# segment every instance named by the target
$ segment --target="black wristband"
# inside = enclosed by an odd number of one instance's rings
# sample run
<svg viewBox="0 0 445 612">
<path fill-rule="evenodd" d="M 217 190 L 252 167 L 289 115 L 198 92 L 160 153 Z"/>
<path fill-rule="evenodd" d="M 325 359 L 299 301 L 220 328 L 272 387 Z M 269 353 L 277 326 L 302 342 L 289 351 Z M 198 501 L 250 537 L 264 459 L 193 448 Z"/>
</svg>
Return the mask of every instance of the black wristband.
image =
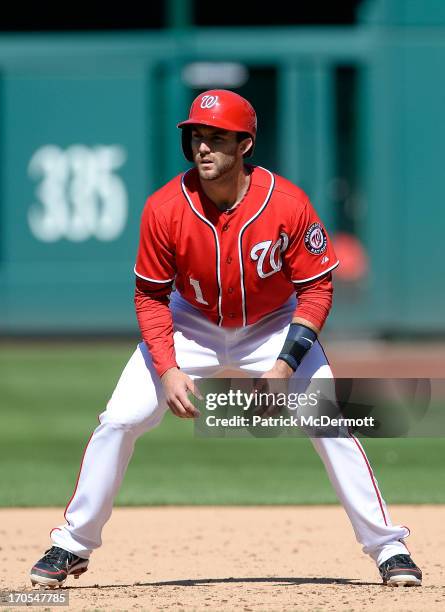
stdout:
<svg viewBox="0 0 445 612">
<path fill-rule="evenodd" d="M 317 335 L 314 331 L 307 327 L 298 323 L 291 323 L 285 342 L 278 358 L 284 361 L 295 371 L 299 366 L 302 360 L 317 339 Z"/>
</svg>

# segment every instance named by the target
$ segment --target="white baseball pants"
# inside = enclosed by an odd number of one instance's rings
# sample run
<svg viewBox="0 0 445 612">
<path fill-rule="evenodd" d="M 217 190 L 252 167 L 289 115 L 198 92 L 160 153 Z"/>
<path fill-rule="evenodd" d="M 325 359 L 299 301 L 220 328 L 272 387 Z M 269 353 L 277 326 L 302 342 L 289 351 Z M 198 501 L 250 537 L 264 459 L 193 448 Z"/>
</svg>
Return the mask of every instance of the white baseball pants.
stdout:
<svg viewBox="0 0 445 612">
<path fill-rule="evenodd" d="M 100 546 L 102 529 L 112 512 L 113 503 L 132 455 L 137 438 L 160 423 L 167 408 L 163 396 L 162 386 L 152 364 L 151 357 L 144 343 L 140 343 L 124 369 L 105 411 L 99 417 L 99 425 L 92 434 L 85 451 L 75 491 L 65 511 L 65 524 L 52 530 L 51 537 L 53 544 L 85 558 L 89 557 L 92 551 Z M 175 327 L 174 340 L 178 364 L 183 371 L 195 379 L 235 375 L 257 377 L 272 367 L 283 345 L 295 305 L 295 298 L 291 298 L 284 306 L 257 323 L 244 328 L 230 329 L 221 328 L 210 322 L 175 291 L 170 302 Z M 395 554 L 407 554 L 407 549 L 401 540 L 410 534 L 406 527 L 392 525 L 387 509 L 364 451 L 359 441 L 352 436 L 343 438 L 311 438 L 312 442 L 323 462 L 338 497 L 349 517 L 357 539 L 378 565 Z M 308 352 L 296 374 L 300 379 L 331 378 L 332 373 L 321 345 L 317 342 Z"/>
</svg>

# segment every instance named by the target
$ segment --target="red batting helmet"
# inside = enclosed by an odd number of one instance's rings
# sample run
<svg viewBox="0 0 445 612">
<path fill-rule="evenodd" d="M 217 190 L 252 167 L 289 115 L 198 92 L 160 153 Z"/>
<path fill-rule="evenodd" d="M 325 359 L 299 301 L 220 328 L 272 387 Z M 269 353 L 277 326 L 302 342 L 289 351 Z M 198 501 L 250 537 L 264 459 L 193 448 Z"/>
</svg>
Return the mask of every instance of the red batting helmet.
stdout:
<svg viewBox="0 0 445 612">
<path fill-rule="evenodd" d="M 189 129 L 183 129 L 196 124 L 210 126 L 232 131 L 248 133 L 252 138 L 254 146 L 245 154 L 246 158 L 252 155 L 255 142 L 257 127 L 257 120 L 255 110 L 248 101 L 236 93 L 228 90 L 217 89 L 206 91 L 200 94 L 192 103 L 188 120 L 178 123 L 177 128 L 183 128 L 182 135 L 182 146 L 185 157 L 189 161 L 193 161 Z"/>
</svg>

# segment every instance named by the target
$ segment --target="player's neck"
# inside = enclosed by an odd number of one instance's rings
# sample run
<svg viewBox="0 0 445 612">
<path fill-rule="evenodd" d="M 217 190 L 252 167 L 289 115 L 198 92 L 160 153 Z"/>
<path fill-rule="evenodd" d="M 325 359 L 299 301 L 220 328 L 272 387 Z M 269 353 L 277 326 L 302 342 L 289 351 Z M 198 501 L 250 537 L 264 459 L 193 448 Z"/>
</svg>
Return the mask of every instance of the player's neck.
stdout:
<svg viewBox="0 0 445 612">
<path fill-rule="evenodd" d="M 223 176 L 216 180 L 211 181 L 207 181 L 200 178 L 202 188 L 207 197 L 221 210 L 227 210 L 237 205 L 243 198 L 249 188 L 250 182 L 250 174 L 244 165 L 233 174 Z"/>
</svg>

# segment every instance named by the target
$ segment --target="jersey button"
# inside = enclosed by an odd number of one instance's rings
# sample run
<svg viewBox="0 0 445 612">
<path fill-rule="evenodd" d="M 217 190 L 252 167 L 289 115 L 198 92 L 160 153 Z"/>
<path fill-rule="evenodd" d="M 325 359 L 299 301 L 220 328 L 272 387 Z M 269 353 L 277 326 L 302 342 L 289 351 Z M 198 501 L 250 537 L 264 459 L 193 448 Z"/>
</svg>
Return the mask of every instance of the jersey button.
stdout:
<svg viewBox="0 0 445 612">
<path fill-rule="evenodd" d="M 226 260 L 226 263 L 230 264 L 232 261 L 232 257 L 230 256 L 228 256 Z"/>
<path fill-rule="evenodd" d="M 234 318 L 235 317 L 235 313 L 229 313 L 229 318 Z"/>
<path fill-rule="evenodd" d="M 231 287 L 228 288 L 228 292 L 229 294 L 233 293 L 234 289 Z"/>
<path fill-rule="evenodd" d="M 229 228 L 229 224 L 225 224 L 222 228 L 222 231 L 227 231 Z"/>
</svg>

